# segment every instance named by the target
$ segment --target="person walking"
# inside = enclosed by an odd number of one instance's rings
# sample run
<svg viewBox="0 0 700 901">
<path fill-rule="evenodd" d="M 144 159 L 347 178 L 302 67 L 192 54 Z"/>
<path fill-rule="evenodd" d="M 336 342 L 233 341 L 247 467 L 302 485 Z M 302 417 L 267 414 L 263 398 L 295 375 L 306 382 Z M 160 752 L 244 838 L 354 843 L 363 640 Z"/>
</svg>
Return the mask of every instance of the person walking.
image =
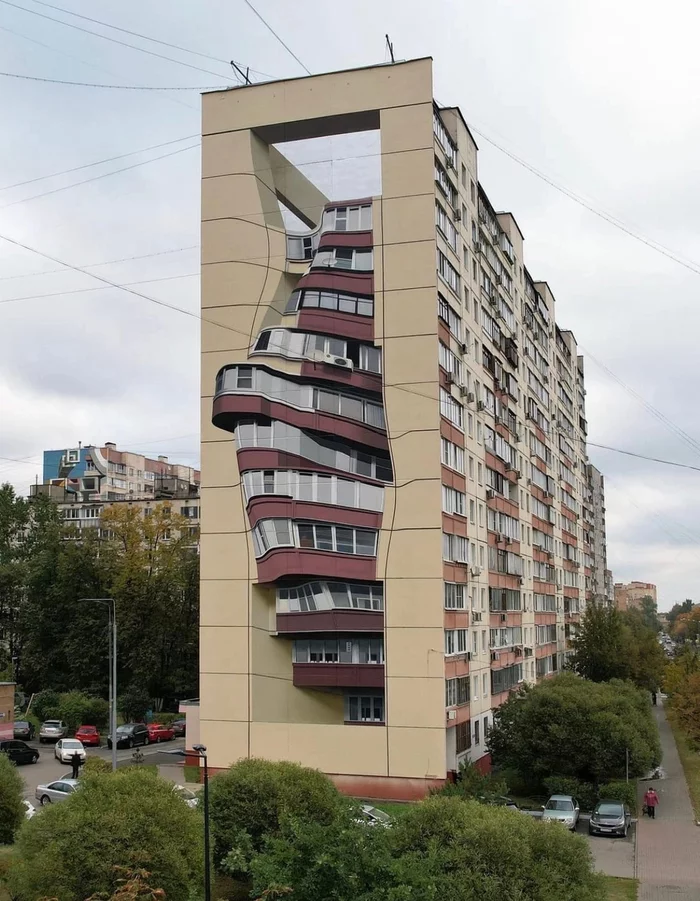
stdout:
<svg viewBox="0 0 700 901">
<path fill-rule="evenodd" d="M 654 788 L 651 784 L 644 796 L 644 804 L 648 814 L 651 819 L 655 819 L 655 809 L 659 802 L 659 798 Z"/>
<path fill-rule="evenodd" d="M 652 696 L 652 702 L 654 706 L 657 706 L 657 691 L 655 690 L 651 692 Z"/>
<path fill-rule="evenodd" d="M 72 779 L 79 779 L 79 771 L 82 764 L 82 760 L 80 755 L 77 751 L 71 756 L 72 774 Z"/>
</svg>

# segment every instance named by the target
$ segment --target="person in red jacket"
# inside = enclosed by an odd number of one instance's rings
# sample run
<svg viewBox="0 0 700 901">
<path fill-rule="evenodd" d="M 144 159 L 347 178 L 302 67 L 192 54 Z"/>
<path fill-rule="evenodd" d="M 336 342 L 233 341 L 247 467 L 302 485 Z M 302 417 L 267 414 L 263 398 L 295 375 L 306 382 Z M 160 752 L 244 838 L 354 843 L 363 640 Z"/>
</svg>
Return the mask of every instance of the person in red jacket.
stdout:
<svg viewBox="0 0 700 901">
<path fill-rule="evenodd" d="M 659 799 L 657 794 L 652 785 L 650 785 L 644 796 L 644 804 L 650 818 L 655 819 L 655 809 L 659 803 Z"/>
</svg>

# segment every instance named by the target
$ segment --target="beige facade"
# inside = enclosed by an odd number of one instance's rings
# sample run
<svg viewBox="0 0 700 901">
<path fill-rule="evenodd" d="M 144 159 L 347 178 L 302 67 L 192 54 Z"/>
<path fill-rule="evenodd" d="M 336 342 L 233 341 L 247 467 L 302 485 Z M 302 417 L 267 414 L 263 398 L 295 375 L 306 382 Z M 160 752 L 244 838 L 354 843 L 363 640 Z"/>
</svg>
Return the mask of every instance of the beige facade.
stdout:
<svg viewBox="0 0 700 901">
<path fill-rule="evenodd" d="M 651 597 L 657 603 L 657 589 L 655 584 L 636 581 L 628 583 L 614 583 L 614 598 L 617 609 L 623 611 L 635 608 L 640 608 L 642 599 L 646 597 Z"/>
<path fill-rule="evenodd" d="M 0 740 L 9 740 L 13 738 L 15 687 L 15 682 L 0 682 Z"/>
<path fill-rule="evenodd" d="M 531 280 L 524 263 L 522 234 L 512 214 L 494 212 L 478 179 L 476 145 L 458 109 L 438 109 L 433 99 L 431 60 L 426 59 L 205 94 L 203 99 L 202 216 L 202 465 L 200 737 L 215 769 L 247 755 L 296 760 L 329 772 L 346 791 L 372 796 L 419 797 L 468 758 L 487 766 L 486 738 L 494 710 L 519 683 L 545 677 L 563 666 L 569 637 L 585 601 L 582 507 L 586 464 L 583 371 L 574 336 L 556 326 L 554 297 L 546 283 Z M 327 197 L 281 154 L 274 144 L 372 129 L 379 132 L 382 194 L 358 200 Z M 304 238 L 286 234 L 280 204 L 309 226 Z"/>
</svg>

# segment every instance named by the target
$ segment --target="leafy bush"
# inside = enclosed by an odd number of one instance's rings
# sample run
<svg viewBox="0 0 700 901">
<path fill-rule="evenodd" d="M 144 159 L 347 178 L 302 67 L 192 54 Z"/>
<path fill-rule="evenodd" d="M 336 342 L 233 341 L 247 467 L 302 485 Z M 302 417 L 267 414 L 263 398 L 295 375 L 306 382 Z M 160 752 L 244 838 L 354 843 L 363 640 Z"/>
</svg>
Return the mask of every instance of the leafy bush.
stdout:
<svg viewBox="0 0 700 901">
<path fill-rule="evenodd" d="M 637 797 L 636 782 L 614 781 L 599 786 L 598 793 L 598 800 L 616 800 L 627 804 L 634 815 L 637 811 Z"/>
<path fill-rule="evenodd" d="M 100 757 L 89 755 L 81 768 L 82 775 L 93 775 L 112 772 L 112 766 L 110 761 Z"/>
<path fill-rule="evenodd" d="M 472 762 L 464 762 L 460 765 L 456 783 L 449 783 L 432 793 L 447 796 L 453 796 L 465 798 L 470 798 L 487 802 L 506 795 L 508 791 L 508 786 L 504 780 L 493 774 L 483 774 Z"/>
<path fill-rule="evenodd" d="M 118 707 L 124 718 L 125 722 L 140 722 L 145 720 L 147 713 L 151 706 L 151 700 L 148 692 L 144 689 L 137 685 L 131 685 L 121 696 L 118 700 Z"/>
<path fill-rule="evenodd" d="M 59 709 L 60 697 L 58 693 L 50 689 L 46 689 L 37 693 L 32 701 L 31 710 L 40 722 L 53 718 L 59 718 Z"/>
<path fill-rule="evenodd" d="M 588 811 L 592 811 L 598 799 L 598 795 L 594 786 L 589 783 L 584 783 L 572 778 L 557 776 L 553 776 L 544 780 L 544 785 L 550 795 L 555 794 L 571 795 L 577 799 L 582 810 Z"/>
<path fill-rule="evenodd" d="M 24 783 L 15 766 L 6 754 L 0 752 L 0 844 L 9 844 L 13 841 L 15 834 L 24 821 L 25 813 L 23 802 Z"/>
<path fill-rule="evenodd" d="M 252 856 L 263 848 L 265 840 L 279 834 L 283 823 L 289 816 L 327 826 L 334 821 L 346 803 L 330 779 L 319 771 L 288 762 L 275 762 L 254 758 L 239 761 L 226 772 L 216 775 L 210 782 L 210 811 L 215 863 L 221 870 L 224 859 L 229 858 L 225 868 L 230 875 L 245 874 Z"/>
<path fill-rule="evenodd" d="M 553 774 L 576 779 L 580 782 L 596 784 L 621 778 L 625 775 L 626 753 L 628 749 L 630 775 L 637 778 L 660 762 L 660 746 L 657 727 L 653 717 L 648 693 L 637 689 L 630 682 L 597 683 L 586 681 L 571 673 L 562 673 L 535 686 L 526 686 L 496 709 L 488 744 L 495 766 L 513 768 L 525 778 L 533 778 L 543 782 Z"/>
<path fill-rule="evenodd" d="M 92 775 L 83 777 L 81 789 L 64 802 L 51 806 L 25 824 L 19 835 L 8 879 L 12 897 L 24 901 L 47 897 L 63 901 L 75 901 L 102 891 L 110 896 L 118 886 L 118 868 L 149 870 L 151 884 L 163 890 L 168 901 L 188 901 L 201 886 L 203 857 L 201 814 L 184 804 L 172 790 L 171 783 L 144 769 L 127 768 L 110 775 Z"/>
<path fill-rule="evenodd" d="M 94 725 L 103 730 L 107 726 L 109 719 L 109 707 L 108 702 L 101 698 L 94 697 L 78 691 L 72 691 L 60 695 L 58 709 L 60 718 L 67 724 L 69 731 L 74 732 L 80 724 Z"/>
</svg>

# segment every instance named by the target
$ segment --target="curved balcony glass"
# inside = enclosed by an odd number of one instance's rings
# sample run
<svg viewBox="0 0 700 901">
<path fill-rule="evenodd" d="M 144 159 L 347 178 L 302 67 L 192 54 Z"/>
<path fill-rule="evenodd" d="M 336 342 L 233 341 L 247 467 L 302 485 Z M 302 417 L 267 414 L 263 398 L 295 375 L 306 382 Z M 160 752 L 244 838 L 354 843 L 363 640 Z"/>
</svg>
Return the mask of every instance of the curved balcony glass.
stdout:
<svg viewBox="0 0 700 901">
<path fill-rule="evenodd" d="M 373 558 L 376 554 L 378 531 L 318 522 L 296 522 L 292 520 L 280 518 L 272 518 L 259 521 L 252 530 L 256 558 L 263 557 L 268 551 L 278 548 L 291 548 L 313 550 Z"/>
<path fill-rule="evenodd" d="M 278 588 L 276 607 L 278 613 L 302 613 L 336 609 L 343 610 L 384 611 L 383 586 L 359 583 L 315 581 L 292 587 Z"/>
<path fill-rule="evenodd" d="M 281 356 L 288 359 L 301 359 L 316 360 L 318 355 L 330 356 L 348 361 L 349 367 L 376 374 L 381 374 L 381 350 L 369 344 L 328 335 L 314 334 L 283 328 L 273 328 L 261 331 L 251 353 Z"/>
<path fill-rule="evenodd" d="M 242 477 L 245 494 L 247 501 L 256 496 L 275 496 L 290 497 L 297 500 L 378 512 L 383 510 L 384 489 L 382 487 L 342 478 L 329 474 L 272 469 L 274 470 L 253 470 L 244 472 Z"/>
<path fill-rule="evenodd" d="M 372 204 L 359 204 L 361 205 L 340 206 L 325 210 L 322 221 L 315 231 L 300 233 L 291 232 L 287 234 L 287 258 L 291 260 L 312 260 L 315 254 L 322 234 L 329 231 L 364 231 L 372 229 Z"/>
</svg>

